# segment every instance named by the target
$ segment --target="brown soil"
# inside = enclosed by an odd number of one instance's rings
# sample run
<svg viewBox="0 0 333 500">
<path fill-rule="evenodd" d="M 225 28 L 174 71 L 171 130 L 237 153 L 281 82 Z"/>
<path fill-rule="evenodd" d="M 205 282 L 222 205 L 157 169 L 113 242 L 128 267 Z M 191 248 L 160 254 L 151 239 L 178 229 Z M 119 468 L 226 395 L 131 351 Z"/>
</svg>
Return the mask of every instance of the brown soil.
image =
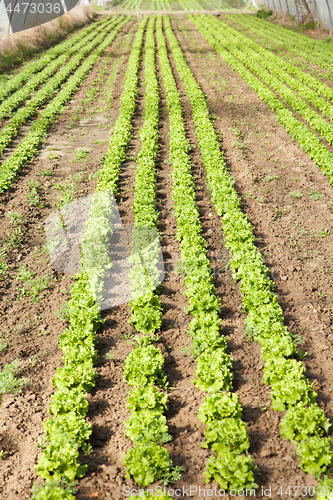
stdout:
<svg viewBox="0 0 333 500">
<path fill-rule="evenodd" d="M 217 130 L 221 132 L 221 145 L 245 211 L 254 227 L 257 245 L 265 256 L 288 327 L 304 340 L 302 347 L 308 354 L 304 361 L 309 379 L 315 382 L 319 404 L 333 422 L 333 404 L 331 394 L 333 379 L 331 361 L 333 352 L 332 307 L 331 234 L 320 238 L 319 233 L 326 228 L 332 232 L 332 214 L 333 192 L 322 173 L 277 122 L 275 116 L 247 85 L 212 49 L 188 20 L 176 18 L 171 23 L 194 74 L 206 95 Z M 26 167 L 8 192 L 1 195 L 1 240 L 14 231 L 6 213 L 13 211 L 25 213 L 24 238 L 19 247 L 9 251 L 10 274 L 1 284 L 0 295 L 4 318 L 1 331 L 9 334 L 9 346 L 2 354 L 2 366 L 17 358 L 22 360 L 22 376 L 29 377 L 29 383 L 20 394 L 4 394 L 0 408 L 1 448 L 6 453 L 0 464 L 0 497 L 12 500 L 26 500 L 37 477 L 33 468 L 40 453 L 37 443 L 43 435 L 42 422 L 46 420 L 52 391 L 51 379 L 62 360 L 57 338 L 67 326 L 54 313 L 67 297 L 72 277 L 51 270 L 47 256 L 41 249 L 45 242 L 42 227 L 62 193 L 54 187 L 79 171 L 89 169 L 77 184 L 76 197 L 85 196 L 95 190 L 96 178 L 88 180 L 88 176 L 100 170 L 100 156 L 106 152 L 110 133 L 118 113 L 129 51 L 119 39 L 108 51 L 115 63 L 123 55 L 114 86 L 114 99 L 108 111 L 92 109 L 98 104 L 103 107 L 105 83 L 101 84 L 101 92 L 91 106 L 80 103 L 102 68 L 106 70 L 105 81 L 113 69 L 106 55 L 101 59 L 50 131 L 46 143 L 37 159 Z M 182 83 L 170 57 L 182 101 L 188 138 L 193 147 L 191 151 L 196 182 L 197 203 L 215 277 L 216 290 L 221 302 L 223 327 L 233 359 L 234 389 L 239 395 L 251 441 L 250 451 L 257 466 L 255 478 L 260 487 L 256 496 L 262 496 L 262 488 L 273 488 L 268 498 L 278 499 L 278 487 L 315 486 L 316 480 L 299 469 L 293 445 L 280 437 L 279 424 L 282 415 L 270 409 L 269 388 L 262 383 L 263 366 L 259 346 L 245 339 L 239 286 L 233 282 L 230 271 L 225 267 L 230 257 L 224 246 L 221 222 L 212 205 L 194 131 L 191 109 Z M 191 343 L 187 334 L 187 326 L 191 318 L 184 310 L 187 304 L 183 279 L 176 271 L 180 255 L 171 195 L 171 168 L 168 158 L 169 125 L 164 88 L 161 82 L 161 107 L 160 150 L 157 165 L 158 202 L 162 248 L 166 267 L 166 275 L 162 288 L 163 321 L 158 346 L 163 352 L 169 384 L 169 408 L 166 415 L 172 439 L 166 446 L 175 465 L 181 465 L 185 470 L 180 480 L 169 488 L 187 488 L 191 485 L 205 489 L 218 488 L 217 482 L 206 486 L 202 474 L 210 453 L 201 447 L 204 428 L 195 415 L 205 395 L 192 384 L 196 361 L 188 354 Z M 127 304 L 102 312 L 106 321 L 98 333 L 97 385 L 88 397 L 89 409 L 87 420 L 94 425 L 90 441 L 94 451 L 90 456 L 81 455 L 81 461 L 88 464 L 88 475 L 81 480 L 77 495 L 78 500 L 93 498 L 123 500 L 123 486 L 136 487 L 133 481 L 124 479 L 125 470 L 120 459 L 132 445 L 125 435 L 124 421 L 130 416 L 125 404 L 128 388 L 123 380 L 123 363 L 132 348 L 126 337 L 134 332 L 128 323 L 131 313 Z M 137 109 L 133 122 L 133 136 L 128 149 L 128 159 L 123 163 L 117 200 L 124 226 L 133 224 L 132 206 L 135 180 L 135 162 L 132 158 L 140 149 L 139 131 L 143 123 L 144 99 L 144 75 L 141 67 Z M 18 301 L 18 290 L 22 285 L 15 277 L 22 262 L 39 277 L 51 272 L 52 281 L 40 301 L 32 303 L 30 296 Z M 33 207 L 27 200 L 28 182 L 33 179 L 40 181 L 39 195 L 46 208 Z M 87 163 L 71 163 L 76 148 L 88 148 L 92 150 Z M 51 146 L 61 158 L 52 161 L 47 158 Z M 38 175 L 47 168 L 54 173 L 49 178 Z M 291 198 L 290 192 L 301 192 L 300 199 Z M 105 144 L 92 144 L 98 140 L 105 140 Z M 318 192 L 316 201 L 309 193 Z M 106 358 L 107 353 L 115 355 L 113 359 Z M 74 119 L 78 112 L 80 121 Z"/>
</svg>

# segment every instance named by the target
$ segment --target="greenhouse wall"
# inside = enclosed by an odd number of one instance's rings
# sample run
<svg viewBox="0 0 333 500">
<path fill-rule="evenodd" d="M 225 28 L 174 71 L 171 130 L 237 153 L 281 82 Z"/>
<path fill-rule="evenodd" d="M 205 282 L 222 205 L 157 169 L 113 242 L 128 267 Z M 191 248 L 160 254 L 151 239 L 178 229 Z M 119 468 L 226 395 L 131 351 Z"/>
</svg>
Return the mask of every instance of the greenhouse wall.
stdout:
<svg viewBox="0 0 333 500">
<path fill-rule="evenodd" d="M 311 13 L 315 21 L 321 21 L 325 30 L 329 30 L 332 34 L 333 24 L 333 0 L 307 0 Z M 278 13 L 281 12 L 285 12 L 291 14 L 296 20 L 300 21 L 306 17 L 306 11 L 299 0 L 264 0 L 265 7 Z"/>
</svg>

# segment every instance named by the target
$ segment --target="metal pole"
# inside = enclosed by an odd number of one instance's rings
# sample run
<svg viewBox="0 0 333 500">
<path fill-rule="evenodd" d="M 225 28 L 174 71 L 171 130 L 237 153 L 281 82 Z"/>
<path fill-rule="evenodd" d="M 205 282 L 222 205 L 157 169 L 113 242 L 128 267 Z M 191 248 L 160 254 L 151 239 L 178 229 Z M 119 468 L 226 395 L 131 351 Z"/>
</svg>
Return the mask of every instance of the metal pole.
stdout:
<svg viewBox="0 0 333 500">
<path fill-rule="evenodd" d="M 331 8 L 330 8 L 328 0 L 325 0 L 326 2 L 327 7 L 329 12 L 330 20 L 330 35 L 332 35 L 332 23 L 333 25 L 332 15 Z M 316 2 L 315 3 L 316 5 Z"/>
<path fill-rule="evenodd" d="M 282 7 L 281 0 L 279 0 L 279 2 L 281 10 L 281 15 L 283 12 Z"/>
</svg>

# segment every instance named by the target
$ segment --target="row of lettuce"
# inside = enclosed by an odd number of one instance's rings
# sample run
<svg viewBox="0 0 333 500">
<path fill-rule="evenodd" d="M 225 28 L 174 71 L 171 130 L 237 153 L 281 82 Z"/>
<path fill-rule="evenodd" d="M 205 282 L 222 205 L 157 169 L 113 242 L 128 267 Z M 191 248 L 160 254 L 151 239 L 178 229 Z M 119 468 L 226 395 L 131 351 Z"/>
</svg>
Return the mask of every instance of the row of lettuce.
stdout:
<svg viewBox="0 0 333 500">
<path fill-rule="evenodd" d="M 10 120 L 2 129 L 0 133 L 0 154 L 2 155 L 5 148 L 9 146 L 15 137 L 19 135 L 21 128 L 29 119 L 33 117 L 41 106 L 50 99 L 53 94 L 56 93 L 59 87 L 80 64 L 83 59 L 88 55 L 90 51 L 100 43 L 105 35 L 105 26 L 102 25 L 97 28 L 95 32 L 88 34 L 79 44 L 78 53 L 51 78 L 47 82 L 31 99 L 26 102 L 24 106 L 17 110 L 13 117 Z M 25 100 L 30 94 L 30 90 L 24 88 L 17 92 L 22 95 L 18 97 L 17 104 L 15 101 L 16 93 L 11 96 L 8 107 L 6 107 L 7 101 L 1 106 L 0 113 L 0 120 L 10 112 L 13 106 L 18 105 L 21 100 Z M 114 27 L 115 21 L 107 23 L 109 32 Z M 61 59 L 63 63 L 66 58 L 66 53 L 55 62 L 56 63 Z M 102 35 L 96 36 L 99 31 L 103 31 Z"/>
<path fill-rule="evenodd" d="M 207 484 L 214 478 L 223 489 L 243 487 L 248 488 L 256 488 L 253 477 L 253 459 L 248 455 L 249 435 L 245 424 L 242 420 L 242 413 L 237 394 L 231 393 L 233 376 L 231 356 L 227 352 L 226 338 L 222 334 L 219 299 L 216 294 L 210 263 L 206 253 L 206 243 L 203 237 L 199 213 L 196 203 L 195 186 L 191 170 L 191 161 L 179 93 L 169 62 L 166 44 L 162 32 L 162 21 L 159 17 L 157 31 L 157 39 L 159 51 L 159 58 L 168 104 L 170 129 L 170 155 L 172 167 L 172 196 L 174 203 L 174 213 L 177 220 L 177 238 L 180 242 L 182 267 L 185 276 L 186 294 L 189 300 L 188 312 L 194 317 L 190 323 L 190 333 L 193 339 L 192 350 L 197 359 L 196 378 L 194 382 L 197 388 L 208 393 L 198 412 L 199 419 L 206 424 L 204 447 L 212 449 L 217 456 L 211 455 L 204 474 Z M 169 18 L 165 18 L 166 34 L 177 65 L 178 54 L 174 36 L 171 29 Z"/>
<path fill-rule="evenodd" d="M 295 56 L 305 59 L 308 63 L 316 65 L 332 73 L 332 50 L 330 45 L 321 44 L 317 46 L 311 38 L 305 36 L 300 38 L 301 36 L 267 22 L 258 19 L 253 16 L 230 16 L 225 16 L 231 21 L 235 21 L 246 28 L 259 43 L 264 43 L 266 40 L 271 43 L 275 50 L 278 48 L 282 49 L 280 54 L 285 58 L 294 60 Z"/>
<path fill-rule="evenodd" d="M 291 136 L 294 139 L 298 141 L 302 149 L 307 152 L 309 156 L 322 170 L 324 174 L 328 176 L 330 184 L 333 185 L 333 156 L 328 149 L 319 139 L 306 125 L 295 118 L 293 114 L 271 90 L 249 70 L 244 65 L 253 65 L 246 54 L 241 63 L 239 51 L 235 48 L 236 58 L 233 54 L 233 47 L 225 38 L 221 33 L 223 29 L 222 24 L 217 21 L 211 21 L 208 17 L 192 16 L 189 18 L 206 39 L 214 48 L 221 57 L 238 73 L 258 95 L 260 99 L 268 105 L 271 110 L 275 112 L 278 119 L 281 124 Z M 262 69 L 258 68 L 259 77 Z"/>
<path fill-rule="evenodd" d="M 87 45 L 88 50 L 84 49 L 85 55 L 88 56 L 69 79 L 67 74 L 68 79 L 56 96 L 53 98 L 41 112 L 38 119 L 34 122 L 25 138 L 20 143 L 10 157 L 3 162 L 0 174 L 0 192 L 2 192 L 10 187 L 19 172 L 32 158 L 38 154 L 39 147 L 45 140 L 47 132 L 50 126 L 64 109 L 65 105 L 71 98 L 73 94 L 79 87 L 86 76 L 99 59 L 105 50 L 115 38 L 124 25 L 129 21 L 129 18 L 119 19 L 116 26 L 113 21 L 107 25 L 95 39 Z M 89 53 L 96 45 L 98 47 L 89 55 Z M 13 134 L 16 129 L 13 125 Z M 111 34 L 107 34 L 111 31 Z"/>
<path fill-rule="evenodd" d="M 154 33 L 155 16 L 152 16 L 148 24 L 144 49 L 145 89 L 145 103 L 144 122 L 140 131 L 141 147 L 138 155 L 133 207 L 134 217 L 134 226 L 131 236 L 131 266 L 130 277 L 132 284 L 131 317 L 130 321 L 138 333 L 133 340 L 138 342 L 126 359 L 124 366 L 124 380 L 131 388 L 128 398 L 127 405 L 131 413 L 130 418 L 125 423 L 126 435 L 135 445 L 124 455 L 123 462 L 127 470 L 126 478 L 133 477 L 137 484 L 144 487 L 166 476 L 170 471 L 172 464 L 169 454 L 163 444 L 171 440 L 163 413 L 167 407 L 167 394 L 159 389 L 167 387 L 166 376 L 163 371 L 164 359 L 160 349 L 153 344 L 159 339 L 154 333 L 160 329 L 162 321 L 162 313 L 161 300 L 155 289 L 158 283 L 158 236 L 156 231 L 159 215 L 155 208 L 156 186 L 155 166 L 158 152 L 159 106 L 159 88 L 156 75 Z M 135 109 L 135 98 L 137 94 L 137 76 L 140 58 L 140 49 L 136 55 L 136 64 L 133 70 L 131 101 L 132 117 Z M 131 117 L 128 115 L 127 130 L 131 131 Z"/>
<path fill-rule="evenodd" d="M 144 50 L 145 82 L 145 103 L 144 122 L 140 131 L 141 147 L 137 159 L 137 169 L 135 181 L 133 206 L 134 218 L 134 227 L 132 235 L 131 271 L 130 276 L 132 282 L 131 321 L 138 334 L 135 338 L 137 345 L 125 360 L 124 379 L 132 387 L 128 399 L 128 407 L 132 414 L 126 423 L 126 434 L 136 445 L 126 453 L 123 461 L 127 469 L 127 478 L 132 477 L 141 486 L 147 486 L 156 481 L 165 478 L 170 472 L 172 465 L 168 450 L 162 445 L 171 440 L 164 414 L 167 407 L 168 396 L 160 388 L 168 388 L 167 378 L 163 370 L 164 358 L 156 343 L 160 338 L 154 333 L 161 329 L 162 313 L 161 300 L 156 289 L 159 282 L 158 262 L 159 258 L 157 225 L 159 214 L 155 207 L 156 203 L 156 163 L 159 147 L 159 108 L 160 102 L 158 81 L 156 76 L 154 27 L 156 18 L 152 16 L 148 25 Z"/>
<path fill-rule="evenodd" d="M 88 440 L 92 431 L 92 426 L 84 420 L 88 409 L 88 403 L 84 396 L 94 387 L 97 373 L 94 367 L 96 362 L 95 335 L 100 326 L 104 321 L 101 317 L 99 304 L 102 296 L 102 286 L 105 274 L 112 265 L 108 255 L 108 247 L 105 243 L 112 235 L 111 223 L 114 206 L 113 190 L 117 184 L 117 180 L 109 176 L 110 186 L 107 181 L 110 162 L 106 159 L 103 175 L 103 186 L 99 185 L 96 194 L 92 197 L 89 216 L 82 240 L 82 247 L 85 258 L 81 263 L 81 271 L 76 275 L 77 280 L 71 288 L 71 296 L 68 304 L 69 326 L 60 337 L 59 347 L 64 353 L 62 358 L 63 364 L 58 370 L 52 381 L 56 390 L 51 398 L 50 413 L 54 416 L 43 424 L 45 431 L 43 443 L 43 451 L 36 466 L 37 475 L 45 480 L 44 485 L 36 490 L 33 498 L 40 500 L 74 500 L 69 488 L 60 486 L 61 482 L 71 484 L 76 479 L 84 476 L 88 467 L 79 463 L 79 448 L 86 453 L 92 452 Z M 125 18 L 114 30 L 111 35 L 106 36 L 107 32 L 101 34 L 103 38 L 97 50 L 85 60 L 86 68 L 85 73 L 81 72 L 73 91 L 77 88 L 84 77 L 115 38 L 120 29 L 129 19 Z M 132 51 L 132 58 L 129 62 L 127 73 L 131 79 L 133 67 L 136 62 L 133 58 L 133 53 L 140 51 L 143 29 L 137 32 Z M 110 139 L 109 153 L 114 148 L 119 150 L 118 164 L 123 160 L 117 141 L 119 134 L 114 134 Z M 132 99 L 132 89 L 125 85 L 123 100 L 128 106 L 128 98 Z M 97 245 L 100 251 L 95 251 Z M 76 77 L 77 71 L 72 78 Z"/>
<path fill-rule="evenodd" d="M 292 335 L 284 324 L 282 310 L 273 291 L 274 285 L 270 278 L 262 256 L 254 243 L 255 238 L 251 224 L 241 209 L 241 203 L 234 186 L 234 182 L 227 170 L 226 166 L 203 93 L 188 66 L 175 37 L 172 38 L 173 52 L 179 74 L 184 83 L 192 108 L 195 130 L 207 175 L 207 181 L 212 193 L 212 200 L 218 215 L 223 216 L 223 229 L 226 247 L 231 251 L 232 259 L 230 265 L 235 281 L 239 281 L 244 310 L 249 313 L 245 321 L 247 329 L 261 346 L 261 354 L 265 364 L 264 371 L 264 382 L 271 386 L 272 408 L 278 411 L 287 411 L 281 422 L 281 435 L 296 443 L 296 449 L 302 470 L 322 478 L 320 485 L 324 487 L 333 487 L 333 481 L 327 477 L 326 473 L 333 464 L 332 440 L 328 437 L 323 437 L 331 425 L 315 401 L 317 395 L 305 375 L 305 365 L 298 359 L 299 355 Z M 211 44 L 216 43 L 209 31 L 204 29 L 195 17 L 189 16 L 191 20 L 208 40 Z M 320 498 L 326 498 L 324 493 Z"/>
<path fill-rule="evenodd" d="M 26 81 L 30 82 L 34 78 L 33 74 L 37 73 L 50 64 L 55 59 L 59 57 L 66 52 L 71 50 L 73 46 L 83 38 L 81 37 L 87 35 L 94 30 L 96 26 L 97 26 L 104 22 L 103 20 L 93 24 L 83 29 L 76 35 L 48 50 L 46 54 L 38 59 L 24 65 L 20 72 L 9 78 L 2 84 L 0 86 L 0 104 L 9 96 L 20 88 Z"/>
<path fill-rule="evenodd" d="M 244 35 L 233 29 L 229 32 L 238 37 L 236 38 L 243 43 L 242 47 L 246 49 L 248 47 L 256 51 L 255 59 L 258 59 L 257 54 L 260 55 L 260 61 L 263 61 L 263 64 L 268 64 L 273 63 L 273 66 L 265 66 L 269 69 L 271 68 L 277 71 L 278 76 L 285 80 L 288 85 L 298 91 L 298 89 L 304 93 L 303 97 L 307 99 L 310 97 L 315 100 L 311 101 L 314 106 L 329 117 L 331 117 L 331 110 L 329 105 L 324 99 L 316 100 L 321 95 L 331 102 L 333 102 L 333 89 L 322 82 L 317 78 L 309 73 L 302 70 L 295 65 L 287 61 L 283 58 L 264 48 L 260 44 L 255 42 L 249 37 Z M 225 23 L 222 24 L 225 29 L 230 29 L 230 27 Z M 296 79 L 290 79 L 291 74 Z M 243 22 L 241 19 L 239 23 Z M 311 87 L 309 89 L 305 86 Z M 311 89 L 313 89 L 310 95 Z"/>
<path fill-rule="evenodd" d="M 70 47 L 67 47 L 68 43 L 65 46 L 66 50 L 54 60 L 53 60 L 41 71 L 31 77 L 20 89 L 15 91 L 0 104 L 0 121 L 12 115 L 13 110 L 30 97 L 34 90 L 49 80 L 50 76 L 56 72 L 66 61 L 74 55 L 96 36 L 97 33 L 102 30 L 105 25 L 109 23 L 109 19 L 98 22 L 94 25 L 87 28 L 75 37 L 75 43 L 71 43 Z M 48 93 L 43 94 L 39 91 L 34 97 L 34 99 L 27 102 L 25 107 L 31 108 L 32 112 L 35 108 L 33 103 L 37 101 L 41 104 L 46 100 L 48 95 L 53 95 Z M 74 64 L 72 67 L 76 68 L 81 59 L 76 56 Z M 34 112 L 27 117 L 33 116 Z M 58 81 L 63 81 L 63 78 Z M 54 86 L 55 90 L 58 87 Z M 20 123 L 25 123 L 21 121 Z"/>
<path fill-rule="evenodd" d="M 253 72 L 257 75 L 283 98 L 291 108 L 297 112 L 311 125 L 314 130 L 318 132 L 331 144 L 333 139 L 333 126 L 324 119 L 303 100 L 299 96 L 305 99 L 327 117 L 333 119 L 333 112 L 331 104 L 317 94 L 313 89 L 308 87 L 292 77 L 280 65 L 292 66 L 291 64 L 263 49 L 258 45 L 228 26 L 226 23 L 219 23 L 213 16 L 209 18 L 213 26 L 220 30 L 218 38 L 221 43 Z M 325 89 L 332 100 L 333 94 L 333 90 L 324 84 L 320 85 Z M 294 90 L 299 94 L 294 93 L 290 88 Z M 269 72 L 264 70 L 265 67 Z M 224 36 L 220 36 L 222 32 Z M 281 82 L 289 86 L 283 85 Z"/>
</svg>

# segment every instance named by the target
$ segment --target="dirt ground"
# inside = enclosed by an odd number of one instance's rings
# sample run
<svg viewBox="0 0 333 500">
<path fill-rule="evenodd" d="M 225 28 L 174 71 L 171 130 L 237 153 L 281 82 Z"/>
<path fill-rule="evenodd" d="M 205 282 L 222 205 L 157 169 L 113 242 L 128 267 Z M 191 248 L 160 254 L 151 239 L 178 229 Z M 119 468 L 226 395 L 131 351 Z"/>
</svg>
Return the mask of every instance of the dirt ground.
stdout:
<svg viewBox="0 0 333 500">
<path fill-rule="evenodd" d="M 24 214 L 22 241 L 8 251 L 9 276 L 0 282 L 0 296 L 3 320 L 0 332 L 8 337 L 8 347 L 2 351 L 2 366 L 19 357 L 22 368 L 20 376 L 29 377 L 29 384 L 18 394 L 3 394 L 0 408 L 1 449 L 5 451 L 0 464 L 0 497 L 9 500 L 24 500 L 29 497 L 33 483 L 37 478 L 33 468 L 42 450 L 37 446 L 43 435 L 42 422 L 47 419 L 52 389 L 51 379 L 62 360 L 57 339 L 67 325 L 59 311 L 68 294 L 73 277 L 53 270 L 48 257 L 42 248 L 45 243 L 43 224 L 76 174 L 81 173 L 75 180 L 75 199 L 95 191 L 96 177 L 88 178 L 101 168 L 114 122 L 117 117 L 129 53 L 136 22 L 122 29 L 122 34 L 100 60 L 64 112 L 50 130 L 47 141 L 35 161 L 25 167 L 10 190 L 0 196 L 1 242 L 13 236 L 14 227 L 7 214 L 14 211 Z M 229 168 L 244 209 L 255 229 L 256 243 L 265 256 L 288 327 L 302 339 L 308 379 L 316 383 L 318 402 L 333 423 L 332 382 L 333 331 L 332 326 L 332 247 L 333 191 L 324 175 L 278 123 L 275 116 L 247 85 L 212 49 L 185 16 L 172 19 L 172 26 L 195 76 L 206 96 Z M 283 415 L 270 409 L 269 388 L 262 383 L 263 367 L 259 345 L 244 336 L 244 318 L 238 284 L 234 283 L 226 265 L 231 257 L 224 247 L 221 220 L 216 214 L 210 199 L 187 96 L 170 57 L 181 96 L 188 139 L 193 146 L 192 156 L 198 207 L 222 309 L 223 330 L 233 359 L 234 389 L 239 395 L 251 442 L 250 452 L 256 465 L 255 481 L 260 485 L 256 495 L 275 499 L 289 497 L 288 493 L 281 495 L 289 486 L 302 486 L 295 498 L 317 483 L 314 477 L 303 473 L 299 468 L 293 445 L 280 437 L 279 423 Z M 158 67 L 158 76 L 161 83 L 161 107 L 160 150 L 157 165 L 157 205 L 160 212 L 159 228 L 166 272 L 161 292 L 163 319 L 158 346 L 163 352 L 169 384 L 169 408 L 166 415 L 172 441 L 166 445 L 174 464 L 184 467 L 182 478 L 169 488 L 201 487 L 206 495 L 219 484 L 204 485 L 203 471 L 210 453 L 201 447 L 204 428 L 195 415 L 205 395 L 192 384 L 196 362 L 190 355 L 187 327 L 191 318 L 184 310 L 187 304 L 183 279 L 176 269 L 180 256 L 171 192 L 168 115 L 164 89 Z M 128 323 L 130 312 L 128 303 L 103 312 L 106 321 L 97 334 L 97 369 L 100 375 L 92 392 L 87 397 L 89 404 L 87 421 L 93 424 L 92 442 L 93 454 L 80 456 L 82 463 L 88 464 L 88 475 L 79 482 L 77 500 L 93 498 L 119 500 L 125 498 L 123 486 L 136 487 L 133 481 L 124 479 L 125 470 L 120 459 L 132 445 L 125 435 L 124 421 L 130 416 L 126 406 L 128 388 L 123 379 L 124 360 L 133 347 L 126 337 L 134 332 Z M 141 65 L 139 93 L 127 161 L 123 162 L 117 201 L 124 226 L 133 224 L 132 206 L 135 178 L 135 156 L 140 149 L 139 131 L 143 123 L 144 99 L 144 74 Z M 22 263 L 38 277 L 50 275 L 47 287 L 38 301 L 22 294 L 22 282 L 15 279 Z M 38 179 L 39 203 L 34 207 L 27 197 L 31 191 L 29 181 Z M 103 110 L 108 90 L 113 90 L 113 97 L 108 110 Z M 74 152 L 83 148 L 89 153 L 86 159 L 77 159 Z M 81 103 L 94 88 L 98 90 L 91 103 Z M 49 169 L 53 175 L 39 175 Z M 50 159 L 50 153 L 59 158 Z M 300 193 L 296 198 L 289 194 Z"/>
</svg>

